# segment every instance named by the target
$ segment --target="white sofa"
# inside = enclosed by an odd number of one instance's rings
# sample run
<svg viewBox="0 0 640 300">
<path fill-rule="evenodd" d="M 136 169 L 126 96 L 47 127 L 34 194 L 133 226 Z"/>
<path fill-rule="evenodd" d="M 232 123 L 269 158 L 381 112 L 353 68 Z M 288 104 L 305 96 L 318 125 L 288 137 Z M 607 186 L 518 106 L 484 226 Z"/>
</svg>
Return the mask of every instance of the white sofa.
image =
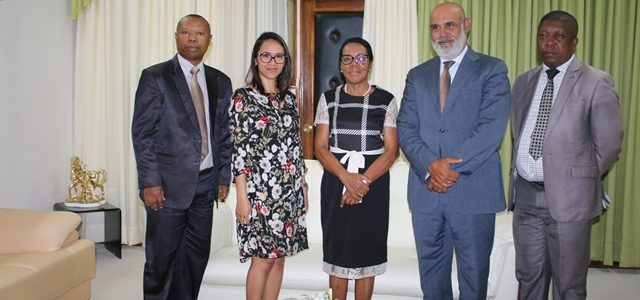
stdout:
<svg viewBox="0 0 640 300">
<path fill-rule="evenodd" d="M 418 266 L 410 214 L 407 203 L 406 190 L 409 168 L 407 163 L 398 161 L 391 169 L 391 185 L 390 218 L 388 242 L 388 264 L 386 273 L 376 278 L 373 300 L 385 300 L 422 299 L 419 278 Z M 214 214 L 211 256 L 204 276 L 199 299 L 244 299 L 245 291 L 245 280 L 249 263 L 243 264 L 239 262 L 235 225 L 235 190 L 232 186 L 227 202 L 219 204 Z M 320 220 L 320 185 L 323 169 L 319 162 L 314 160 L 306 160 L 309 171 L 306 176 L 310 191 L 310 208 L 307 220 L 310 249 L 286 259 L 284 276 L 280 299 L 303 299 L 305 295 L 313 296 L 328 289 L 328 277 L 322 270 L 322 232 Z M 496 222 L 496 235 L 492 252 L 488 291 L 488 299 L 500 299 L 509 300 L 516 299 L 517 283 L 515 276 L 515 252 L 513 246 L 511 223 L 511 213 L 499 213 Z M 457 300 L 457 277 L 454 258 L 452 281 L 454 296 Z M 352 298 L 353 283 L 350 283 L 350 298 Z"/>
</svg>

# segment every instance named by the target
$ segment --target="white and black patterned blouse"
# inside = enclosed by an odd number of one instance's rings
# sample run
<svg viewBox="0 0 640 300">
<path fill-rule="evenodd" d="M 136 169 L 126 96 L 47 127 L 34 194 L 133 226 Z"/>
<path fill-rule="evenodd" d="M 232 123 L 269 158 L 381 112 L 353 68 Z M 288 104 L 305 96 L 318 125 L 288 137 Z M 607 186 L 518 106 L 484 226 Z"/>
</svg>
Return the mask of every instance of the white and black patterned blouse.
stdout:
<svg viewBox="0 0 640 300">
<path fill-rule="evenodd" d="M 383 134 L 384 127 L 396 127 L 396 121 L 398 113 L 398 105 L 393 95 L 387 91 L 376 86 L 371 94 L 364 96 L 355 96 L 345 93 L 343 85 L 325 92 L 321 96 L 318 103 L 315 121 L 316 125 L 321 124 L 330 125 L 329 146 L 338 148 L 348 151 L 355 151 L 362 152 L 381 149 L 384 147 Z"/>
</svg>

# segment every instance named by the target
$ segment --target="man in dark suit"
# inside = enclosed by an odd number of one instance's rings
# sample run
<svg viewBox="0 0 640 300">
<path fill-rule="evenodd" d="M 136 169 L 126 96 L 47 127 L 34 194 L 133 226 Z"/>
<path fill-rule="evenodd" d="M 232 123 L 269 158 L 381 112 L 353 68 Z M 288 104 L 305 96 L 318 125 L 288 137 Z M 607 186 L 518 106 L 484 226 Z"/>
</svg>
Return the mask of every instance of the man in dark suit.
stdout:
<svg viewBox="0 0 640 300">
<path fill-rule="evenodd" d="M 232 89 L 230 79 L 220 71 L 203 64 L 202 60 L 209 47 L 212 38 L 209 23 L 200 15 L 187 15 L 178 22 L 175 37 L 178 54 L 172 60 L 143 69 L 136 95 L 132 131 L 134 151 L 136 156 L 140 194 L 145 203 L 147 214 L 146 241 L 146 260 L 144 272 L 144 299 L 197 299 L 203 274 L 209 257 L 213 207 L 215 199 L 225 199 L 229 189 L 231 148 L 228 129 L 228 109 Z"/>
<path fill-rule="evenodd" d="M 490 255 L 494 238 L 495 213 L 506 209 L 498 149 L 506 130 L 510 104 L 510 87 L 505 63 L 501 60 L 474 52 L 466 43 L 471 24 L 458 4 L 446 2 L 435 7 L 431 12 L 430 21 L 432 44 L 438 56 L 416 67 L 409 72 L 397 123 L 400 145 L 411 166 L 408 187 L 408 195 L 418 255 L 422 291 L 425 299 L 452 299 L 451 272 L 454 247 L 457 259 L 460 299 L 486 299 Z"/>
<path fill-rule="evenodd" d="M 510 195 L 510 207 L 515 209 L 513 225 L 516 253 L 516 276 L 520 284 L 520 299 L 548 299 L 550 278 L 553 278 L 553 299 L 586 299 L 586 279 L 589 262 L 591 220 L 602 212 L 602 200 L 604 196 L 601 179 L 616 160 L 621 150 L 622 134 L 618 97 L 611 76 L 582 62 L 574 55 L 577 43 L 578 24 L 574 17 L 564 11 L 551 11 L 540 20 L 537 32 L 537 50 L 544 64 L 517 76 L 513 90 L 512 125 L 513 147 Z"/>
</svg>

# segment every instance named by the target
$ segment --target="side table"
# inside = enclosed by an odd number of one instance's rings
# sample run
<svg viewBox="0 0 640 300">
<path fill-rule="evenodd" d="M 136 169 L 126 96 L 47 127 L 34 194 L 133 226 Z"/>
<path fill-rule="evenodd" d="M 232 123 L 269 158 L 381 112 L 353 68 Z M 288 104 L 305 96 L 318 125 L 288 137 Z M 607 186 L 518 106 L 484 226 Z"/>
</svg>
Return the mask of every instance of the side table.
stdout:
<svg viewBox="0 0 640 300">
<path fill-rule="evenodd" d="M 74 212 L 79 214 L 95 212 L 104 212 L 104 223 L 105 233 L 104 231 L 105 239 L 104 244 L 106 249 L 112 253 L 117 257 L 121 259 L 121 212 L 120 208 L 114 206 L 108 202 L 103 205 L 97 207 L 83 208 L 65 206 L 64 202 L 58 202 L 53 205 L 53 211 L 67 211 Z"/>
</svg>

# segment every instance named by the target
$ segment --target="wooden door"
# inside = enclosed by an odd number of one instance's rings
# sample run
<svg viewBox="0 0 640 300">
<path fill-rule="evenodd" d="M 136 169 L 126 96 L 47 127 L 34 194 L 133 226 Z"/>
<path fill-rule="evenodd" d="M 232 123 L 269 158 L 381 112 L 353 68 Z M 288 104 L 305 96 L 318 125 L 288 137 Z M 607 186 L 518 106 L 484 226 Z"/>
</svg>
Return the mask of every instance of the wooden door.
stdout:
<svg viewBox="0 0 640 300">
<path fill-rule="evenodd" d="M 295 15 L 296 23 L 300 22 L 300 49 L 296 49 L 296 55 L 300 55 L 300 65 L 296 67 L 301 69 L 298 90 L 298 97 L 300 102 L 301 122 L 301 132 L 304 157 L 308 159 L 313 159 L 313 123 L 315 112 L 315 104 L 317 97 L 321 91 L 316 91 L 316 63 L 315 59 L 316 55 L 316 22 L 317 18 L 324 14 L 344 13 L 349 14 L 358 13 L 362 14 L 364 11 L 364 0 L 301 0 L 296 2 L 296 5 L 300 5 L 300 10 L 296 8 L 296 12 L 300 11 L 300 15 Z M 337 57 L 327 63 L 331 63 L 338 69 L 337 61 Z"/>
</svg>

